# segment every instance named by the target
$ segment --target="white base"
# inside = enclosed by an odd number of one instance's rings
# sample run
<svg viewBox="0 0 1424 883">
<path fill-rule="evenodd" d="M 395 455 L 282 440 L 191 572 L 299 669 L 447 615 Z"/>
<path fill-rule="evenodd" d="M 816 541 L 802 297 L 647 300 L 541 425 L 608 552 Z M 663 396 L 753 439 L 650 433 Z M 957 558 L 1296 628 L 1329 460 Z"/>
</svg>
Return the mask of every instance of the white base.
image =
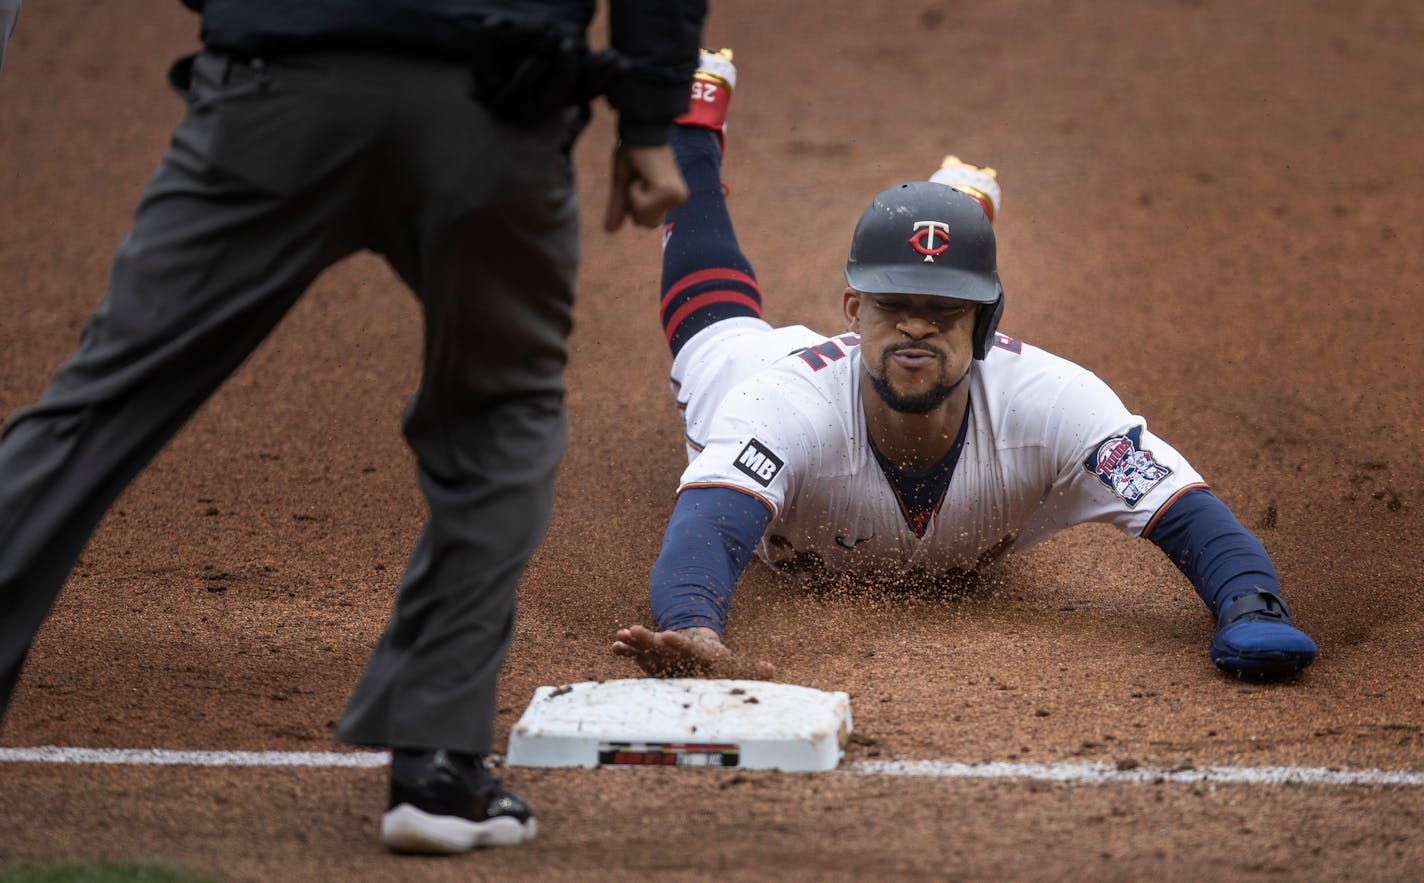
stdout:
<svg viewBox="0 0 1424 883">
<path fill-rule="evenodd" d="M 682 679 L 632 679 L 540 687 L 510 734 L 506 765 L 530 767 L 685 766 L 793 771 L 825 771 L 837 767 L 852 725 L 848 694 L 766 681 L 686 678 Z"/>
</svg>

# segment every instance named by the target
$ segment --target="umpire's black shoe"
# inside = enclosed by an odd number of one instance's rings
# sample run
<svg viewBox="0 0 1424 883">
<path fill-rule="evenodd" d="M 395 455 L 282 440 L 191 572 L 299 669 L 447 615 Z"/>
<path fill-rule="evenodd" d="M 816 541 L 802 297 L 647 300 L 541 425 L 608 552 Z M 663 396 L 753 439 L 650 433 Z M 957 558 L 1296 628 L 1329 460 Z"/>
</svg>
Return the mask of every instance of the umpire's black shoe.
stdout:
<svg viewBox="0 0 1424 883">
<path fill-rule="evenodd" d="M 518 796 L 503 787 L 487 770 L 482 756 L 437 749 L 421 750 L 396 749 L 392 754 L 389 808 L 382 819 L 381 836 L 384 845 L 397 852 L 458 853 L 480 847 L 514 845 L 534 837 L 537 825 L 530 807 Z"/>
<path fill-rule="evenodd" d="M 1227 603 L 1218 618 L 1218 630 L 1211 644 L 1209 654 L 1214 664 L 1223 671 L 1240 676 L 1271 677 L 1287 675 L 1309 666 L 1317 656 L 1317 645 L 1302 631 L 1293 625 L 1289 609 L 1278 596 L 1265 592 L 1250 592 Z"/>
</svg>

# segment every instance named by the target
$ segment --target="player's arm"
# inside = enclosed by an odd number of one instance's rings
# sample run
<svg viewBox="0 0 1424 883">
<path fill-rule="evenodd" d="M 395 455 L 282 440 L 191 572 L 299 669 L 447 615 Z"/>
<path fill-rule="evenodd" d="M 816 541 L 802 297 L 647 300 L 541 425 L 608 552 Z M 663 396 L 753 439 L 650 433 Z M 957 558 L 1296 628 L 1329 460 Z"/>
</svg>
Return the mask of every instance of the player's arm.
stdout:
<svg viewBox="0 0 1424 883">
<path fill-rule="evenodd" d="M 1056 516 L 1065 524 L 1096 521 L 1114 524 L 1127 534 L 1152 539 L 1186 576 L 1210 610 L 1217 614 L 1233 597 L 1252 590 L 1279 593 L 1279 579 L 1263 546 L 1209 489 L 1199 474 L 1174 447 L 1148 431 L 1144 418 L 1129 412 L 1114 392 L 1096 376 L 1084 370 L 1065 383 L 1046 413 L 1045 434 L 1057 469 L 1051 501 L 1064 507 Z"/>
<path fill-rule="evenodd" d="M 1169 502 L 1144 532 L 1177 565 L 1211 609 L 1218 629 L 1208 653 L 1215 664 L 1226 671 L 1239 674 L 1273 675 L 1292 672 L 1310 665 L 1318 651 L 1313 641 L 1293 624 L 1290 611 L 1281 598 L 1278 576 L 1263 545 L 1208 488 L 1194 486 Z"/>
<path fill-rule="evenodd" d="M 1226 505 L 1206 487 L 1197 486 L 1189 489 L 1168 504 L 1143 534 L 1160 548 L 1185 575 L 1214 614 L 1219 614 L 1230 603 L 1248 592 L 1266 592 L 1279 596 L 1279 579 L 1267 552 L 1258 538 L 1243 526 Z"/>
<path fill-rule="evenodd" d="M 1263 545 L 1204 484 L 1201 477 L 1174 448 L 1147 430 L 1143 419 L 1129 412 L 1103 382 L 1084 371 L 1064 387 L 1050 413 L 1048 438 L 1060 470 L 1052 498 L 1053 517 L 1063 524 L 1099 521 L 1115 524 L 1129 534 L 1147 537 L 1162 549 L 1187 578 L 1211 612 L 1218 626 L 1208 654 L 1216 666 L 1229 673 L 1271 675 L 1293 672 L 1311 664 L 1318 651 L 1313 641 L 1292 622 L 1291 612 L 1282 599 L 1278 577 Z"/>
<path fill-rule="evenodd" d="M 765 502 L 746 492 L 726 487 L 692 487 L 681 493 L 667 527 L 661 551 L 650 576 L 650 598 L 655 624 L 653 631 L 638 625 L 618 631 L 613 652 L 633 659 L 647 673 L 659 676 L 690 675 L 761 678 L 774 677 L 775 671 L 769 663 L 740 660 L 721 640 L 737 579 L 750 561 L 756 545 L 772 518 Z"/>
<path fill-rule="evenodd" d="M 666 530 L 662 548 L 650 575 L 650 598 L 655 624 L 661 630 L 678 630 L 695 627 L 709 628 L 722 638 L 736 581 L 751 559 L 756 545 L 770 521 L 771 514 L 764 501 L 743 491 L 726 487 L 691 487 L 680 494 Z"/>
</svg>

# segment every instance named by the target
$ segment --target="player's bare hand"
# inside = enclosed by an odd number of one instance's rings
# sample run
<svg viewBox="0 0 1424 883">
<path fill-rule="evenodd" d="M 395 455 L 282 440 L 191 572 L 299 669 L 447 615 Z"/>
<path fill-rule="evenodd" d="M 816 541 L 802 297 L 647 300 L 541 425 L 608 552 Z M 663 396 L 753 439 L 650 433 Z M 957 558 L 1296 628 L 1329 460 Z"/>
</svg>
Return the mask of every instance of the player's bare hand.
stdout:
<svg viewBox="0 0 1424 883">
<path fill-rule="evenodd" d="M 633 626 L 616 632 L 613 650 L 615 654 L 633 659 L 646 674 L 657 677 L 684 677 L 688 676 L 745 679 L 773 679 L 776 675 L 775 667 L 767 662 L 743 660 L 724 645 L 713 629 L 703 627 L 655 632 L 642 626 Z"/>
<path fill-rule="evenodd" d="M 666 212 L 687 200 L 689 192 L 670 146 L 639 147 L 620 145 L 613 152 L 612 184 L 604 219 L 605 230 L 612 232 L 620 228 L 630 215 L 634 223 L 641 227 L 654 228 L 661 224 Z"/>
</svg>

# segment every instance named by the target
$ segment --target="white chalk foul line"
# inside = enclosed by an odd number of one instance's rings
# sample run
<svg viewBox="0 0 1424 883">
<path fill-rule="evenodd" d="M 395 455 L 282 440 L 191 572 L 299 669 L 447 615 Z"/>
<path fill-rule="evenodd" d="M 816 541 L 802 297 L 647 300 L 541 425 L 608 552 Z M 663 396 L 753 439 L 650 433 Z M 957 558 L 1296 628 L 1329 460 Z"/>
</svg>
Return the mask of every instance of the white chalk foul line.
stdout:
<svg viewBox="0 0 1424 883">
<path fill-rule="evenodd" d="M 128 765 L 246 767 L 383 767 L 389 763 L 390 755 L 386 752 L 290 752 L 196 751 L 152 749 L 95 749 L 49 746 L 30 748 L 0 748 L 0 762 L 45 763 L 93 765 Z"/>
<path fill-rule="evenodd" d="M 1275 766 L 1247 767 L 1216 766 L 1187 769 L 1172 769 L 1136 766 L 1130 768 L 1091 762 L 1045 764 L 994 762 L 973 764 L 925 760 L 921 761 L 860 761 L 841 769 L 850 775 L 961 779 L 1033 780 L 1066 784 L 1199 783 L 1277 785 L 1289 784 L 1351 786 L 1385 785 L 1424 786 L 1424 771 Z M 386 752 L 262 752 L 143 749 L 98 749 L 46 746 L 30 748 L 0 748 L 0 762 L 53 764 L 248 767 L 371 768 L 387 766 L 391 756 Z"/>
<path fill-rule="evenodd" d="M 1181 783 L 1341 785 L 1346 786 L 1379 785 L 1424 786 L 1424 773 L 1419 771 L 1276 766 L 1246 767 L 1215 766 L 1186 769 L 1169 769 L 1138 766 L 1127 768 L 1099 763 L 1066 763 L 1046 764 L 997 762 L 970 764 L 939 761 L 861 761 L 848 769 L 856 774 L 932 778 L 985 779 L 1024 779 L 1071 784 L 1101 784 L 1166 782 Z"/>
</svg>

